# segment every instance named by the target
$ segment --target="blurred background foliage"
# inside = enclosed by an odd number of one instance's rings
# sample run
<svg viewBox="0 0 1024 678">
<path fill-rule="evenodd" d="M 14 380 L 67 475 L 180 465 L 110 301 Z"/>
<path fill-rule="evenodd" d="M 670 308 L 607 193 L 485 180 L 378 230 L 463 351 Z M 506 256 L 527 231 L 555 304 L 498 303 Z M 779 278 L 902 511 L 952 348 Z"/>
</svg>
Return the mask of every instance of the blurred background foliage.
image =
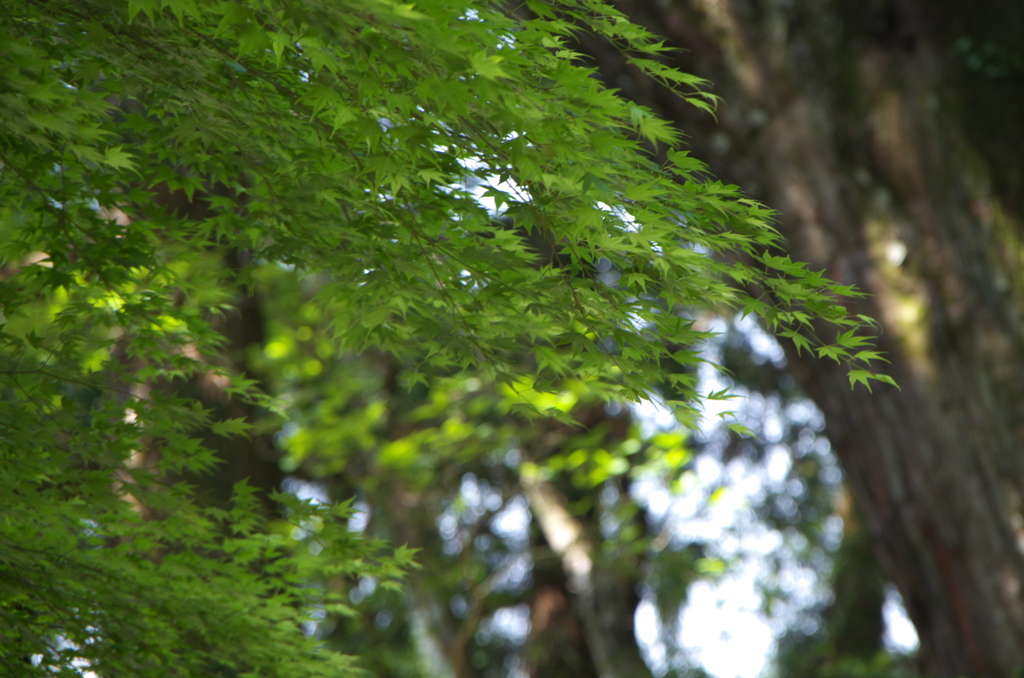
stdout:
<svg viewBox="0 0 1024 678">
<path fill-rule="evenodd" d="M 747 604 L 758 608 L 778 641 L 774 672 L 780 676 L 910 676 L 903 655 L 887 653 L 883 641 L 884 581 L 851 506 L 819 412 L 789 378 L 782 349 L 750 319 L 707 314 L 700 319 L 720 335 L 699 349 L 707 363 L 695 374 L 706 393 L 728 387 L 736 399 L 712 403 L 701 431 L 686 432 L 658 405 L 659 387 L 652 384 L 651 401 L 636 407 L 605 403 L 581 381 L 567 381 L 555 392 L 535 392 L 529 383 L 498 384 L 469 374 L 422 379 L 420 367 L 381 352 L 338 353 L 329 338 L 330 319 L 315 301 L 319 288 L 317 276 L 266 265 L 253 274 L 267 327 L 264 343 L 249 345 L 246 359 L 282 404 L 286 424 L 266 420 L 292 492 L 320 500 L 353 502 L 352 530 L 416 549 L 418 566 L 403 593 L 379 587 L 371 577 L 332 583 L 346 590 L 352 609 L 317 622 L 316 635 L 342 650 L 366 658 L 368 668 L 386 676 L 597 676 L 560 554 L 548 542 L 521 480 L 529 473 L 549 483 L 593 548 L 594 569 L 604 581 L 606 613 L 622 618 L 614 652 L 640 652 L 655 675 L 703 676 L 699 654 L 680 635 L 690 585 L 701 580 L 714 586 L 725 578 L 753 579 Z M 716 415 L 727 410 L 757 437 L 736 434 Z M 643 615 L 642 641 L 634 641 L 634 618 L 641 601 L 654 613 Z M 539 419 L 523 411 L 524 402 L 554 416 Z"/>
</svg>

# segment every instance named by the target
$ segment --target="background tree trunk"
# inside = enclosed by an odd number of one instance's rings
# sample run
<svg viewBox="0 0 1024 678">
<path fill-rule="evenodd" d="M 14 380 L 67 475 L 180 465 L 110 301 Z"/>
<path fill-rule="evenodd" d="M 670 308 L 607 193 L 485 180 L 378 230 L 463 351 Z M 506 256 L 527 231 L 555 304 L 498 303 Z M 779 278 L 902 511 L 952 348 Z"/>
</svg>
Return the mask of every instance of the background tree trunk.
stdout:
<svg viewBox="0 0 1024 678">
<path fill-rule="evenodd" d="M 828 435 L 841 460 L 887 577 L 898 587 L 920 636 L 922 669 L 934 675 L 1006 676 L 1024 667 L 1024 558 L 1024 457 L 1020 453 L 1024 429 L 1024 346 L 1020 316 L 1024 293 L 1022 262 L 1024 67 L 1016 41 L 1024 28 L 1024 5 L 1012 2 L 991 3 L 982 9 L 964 1 L 880 0 L 852 3 L 839 0 L 630 0 L 617 6 L 685 52 L 672 56 L 676 66 L 709 79 L 724 102 L 715 121 L 642 78 L 609 46 L 582 40 L 606 82 L 678 123 L 713 173 L 780 211 L 780 224 L 794 256 L 872 294 L 854 308 L 881 321 L 881 342 L 901 388 L 850 389 L 844 369 L 789 351 L 789 367 L 826 415 Z"/>
</svg>

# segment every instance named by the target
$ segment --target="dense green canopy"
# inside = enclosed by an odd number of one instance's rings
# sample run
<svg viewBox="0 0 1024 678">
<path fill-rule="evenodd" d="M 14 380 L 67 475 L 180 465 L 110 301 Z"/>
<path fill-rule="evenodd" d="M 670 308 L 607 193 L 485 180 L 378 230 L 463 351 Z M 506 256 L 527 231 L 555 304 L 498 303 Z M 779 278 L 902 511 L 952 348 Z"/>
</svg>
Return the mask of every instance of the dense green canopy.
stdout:
<svg viewBox="0 0 1024 678">
<path fill-rule="evenodd" d="M 850 383 L 882 379 L 866 367 L 877 356 L 858 334 L 866 319 L 847 315 L 836 299 L 851 293 L 783 256 L 768 210 L 707 176 L 666 123 L 603 87 L 567 46 L 569 36 L 590 31 L 616 44 L 637 68 L 676 88 L 687 105 L 709 107 L 702 81 L 659 65 L 660 44 L 603 2 L 526 2 L 514 10 L 472 2 L 158 0 L 27 2 L 0 0 L 0 389 L 0 663 L 11 676 L 90 666 L 101 675 L 344 675 L 351 662 L 339 654 L 319 651 L 299 627 L 324 610 L 344 612 L 347 597 L 311 583 L 367 574 L 392 583 L 411 558 L 347 529 L 348 507 L 305 503 L 284 492 L 273 509 L 251 485 L 237 484 L 230 504 L 198 499 L 191 481 L 216 468 L 208 437 L 259 435 L 280 424 L 289 403 L 272 399 L 242 364 L 220 322 L 235 313 L 237 289 L 308 288 L 324 355 L 371 351 L 403 361 L 410 385 L 468 376 L 503 385 L 512 407 L 568 419 L 561 397 L 636 400 L 663 383 L 685 423 L 700 412 L 693 376 L 702 310 L 728 308 L 754 313 L 797 346 L 851 364 Z M 248 406 L 241 417 L 212 411 L 203 388 Z M 301 442 L 293 442 L 293 467 L 302 461 Z"/>
</svg>

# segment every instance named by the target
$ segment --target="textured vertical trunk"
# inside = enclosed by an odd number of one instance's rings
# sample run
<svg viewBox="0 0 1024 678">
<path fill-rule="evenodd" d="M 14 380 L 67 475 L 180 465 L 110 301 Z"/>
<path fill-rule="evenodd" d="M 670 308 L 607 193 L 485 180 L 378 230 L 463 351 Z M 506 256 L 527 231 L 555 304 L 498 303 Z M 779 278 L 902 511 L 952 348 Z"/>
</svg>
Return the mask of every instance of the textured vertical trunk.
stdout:
<svg viewBox="0 0 1024 678">
<path fill-rule="evenodd" d="M 677 66 L 710 79 L 725 102 L 714 122 L 641 79 L 606 45 L 582 42 L 609 83 L 679 123 L 715 174 L 780 211 L 780 224 L 795 256 L 874 295 L 854 308 L 881 321 L 881 346 L 892 360 L 891 372 L 903 389 L 850 390 L 843 368 L 790 353 L 790 366 L 827 416 L 828 433 L 842 462 L 886 574 L 898 587 L 921 639 L 921 668 L 934 675 L 1006 676 L 1024 667 L 1024 558 L 1024 384 L 1022 248 L 1024 68 L 1017 41 L 1024 24 L 1024 4 L 1013 2 L 989 3 L 982 9 L 966 2 L 798 0 L 631 0 L 618 6 L 686 52 L 674 56 Z"/>
</svg>

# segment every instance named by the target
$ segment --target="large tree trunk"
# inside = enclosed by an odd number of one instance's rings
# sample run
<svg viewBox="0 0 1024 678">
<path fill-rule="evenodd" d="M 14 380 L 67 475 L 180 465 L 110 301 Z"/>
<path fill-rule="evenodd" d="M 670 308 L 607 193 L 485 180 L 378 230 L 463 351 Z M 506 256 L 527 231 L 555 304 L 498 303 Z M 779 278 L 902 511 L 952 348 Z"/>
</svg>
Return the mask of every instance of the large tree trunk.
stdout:
<svg viewBox="0 0 1024 678">
<path fill-rule="evenodd" d="M 721 179 L 741 184 L 748 194 L 777 209 L 794 256 L 874 295 L 854 308 L 881 321 L 881 345 L 902 388 L 851 389 L 843 368 L 790 352 L 790 367 L 827 416 L 828 434 L 842 462 L 886 573 L 901 593 L 920 636 L 922 669 L 932 675 L 1006 676 L 1024 667 L 1024 454 L 1024 346 L 1019 310 L 1024 299 L 1020 265 L 1024 177 L 1024 68 L 1016 40 L 1024 27 L 1024 3 L 990 3 L 983 9 L 969 2 L 804 0 L 631 0 L 618 6 L 686 52 L 673 56 L 677 66 L 710 79 L 724 100 L 716 123 L 638 76 L 608 46 L 583 42 L 609 83 L 680 124 L 697 153 Z"/>
</svg>

